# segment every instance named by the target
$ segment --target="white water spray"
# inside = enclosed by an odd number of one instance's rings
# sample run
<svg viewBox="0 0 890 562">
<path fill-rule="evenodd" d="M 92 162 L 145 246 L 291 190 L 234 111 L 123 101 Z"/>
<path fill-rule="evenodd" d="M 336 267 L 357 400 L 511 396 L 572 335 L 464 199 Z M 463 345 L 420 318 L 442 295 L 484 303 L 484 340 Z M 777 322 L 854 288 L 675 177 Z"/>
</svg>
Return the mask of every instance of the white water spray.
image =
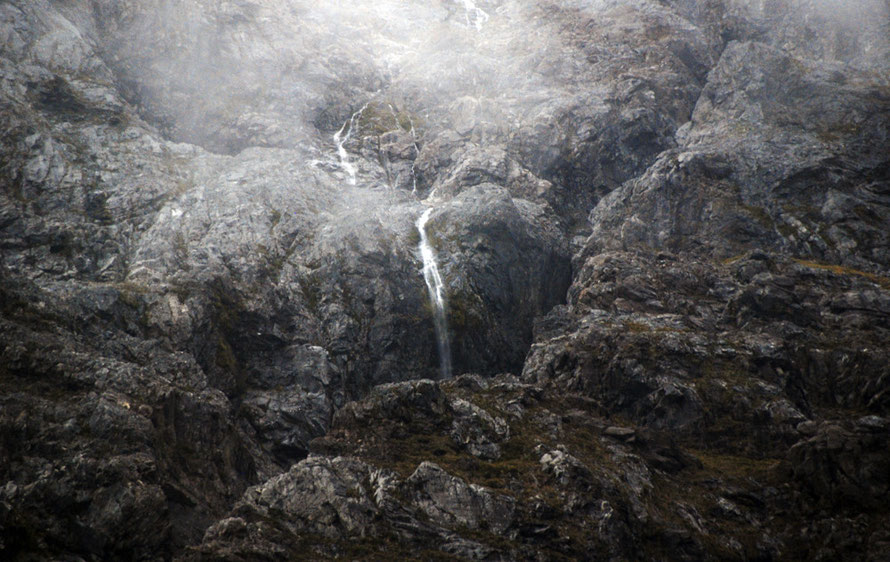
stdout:
<svg viewBox="0 0 890 562">
<path fill-rule="evenodd" d="M 419 249 L 423 263 L 423 274 L 433 309 L 435 331 L 440 361 L 440 372 L 443 379 L 451 378 L 452 373 L 450 343 L 445 308 L 444 286 L 435 258 L 435 253 L 429 242 L 425 229 L 427 223 L 434 208 L 427 208 L 417 221 L 416 226 L 420 235 Z"/>
<path fill-rule="evenodd" d="M 361 117 L 361 115 L 368 106 L 367 102 L 364 106 L 352 115 L 350 119 L 336 132 L 333 138 L 336 145 L 341 167 L 349 176 L 350 180 L 350 185 L 356 185 L 356 168 L 350 161 L 345 145 L 351 137 L 355 128 L 356 119 Z"/>
<path fill-rule="evenodd" d="M 465 10 L 465 14 L 466 22 L 468 27 L 475 27 L 476 31 L 481 31 L 482 27 L 489 20 L 489 15 L 484 11 L 476 6 L 475 2 L 472 0 L 461 0 Z"/>
</svg>

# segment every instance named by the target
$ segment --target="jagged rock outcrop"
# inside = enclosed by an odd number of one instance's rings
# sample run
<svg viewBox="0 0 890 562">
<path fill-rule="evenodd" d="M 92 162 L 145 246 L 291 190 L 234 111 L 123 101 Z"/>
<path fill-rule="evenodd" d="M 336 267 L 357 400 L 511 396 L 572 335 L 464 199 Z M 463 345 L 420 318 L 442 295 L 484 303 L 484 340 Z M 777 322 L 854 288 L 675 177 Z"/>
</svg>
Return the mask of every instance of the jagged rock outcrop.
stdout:
<svg viewBox="0 0 890 562">
<path fill-rule="evenodd" d="M 815 557 L 843 556 L 880 557 L 874 545 L 885 540 L 880 532 L 848 537 L 852 550 L 844 551 L 835 535 L 806 544 L 813 536 L 807 529 L 843 525 L 837 521 L 872 483 L 868 474 L 884 472 L 882 453 L 872 458 L 867 430 L 855 436 L 842 428 L 867 411 L 880 420 L 887 415 L 887 333 L 883 327 L 882 301 L 888 287 L 886 230 L 888 203 L 886 81 L 836 61 L 804 58 L 797 48 L 774 48 L 758 41 L 731 41 L 710 73 L 690 121 L 677 132 L 677 149 L 666 150 L 646 172 L 607 195 L 591 213 L 592 235 L 573 261 L 576 271 L 566 307 L 558 307 L 536 326 L 536 341 L 523 369 L 523 380 L 604 400 L 605 409 L 650 429 L 668 431 L 683 444 L 728 455 L 781 461 L 800 489 L 787 499 L 811 520 L 773 556 L 792 557 L 791 549 Z M 860 516 L 878 528 L 885 526 L 887 514 L 880 511 Z M 841 512 L 829 516 L 814 506 L 834 504 Z M 768 28 L 757 38 L 775 41 Z"/>
<path fill-rule="evenodd" d="M 881 559 L 890 543 L 887 508 L 890 319 L 890 14 L 884 0 L 865 0 L 853 8 L 835 0 L 656 0 L 414 2 L 380 0 L 318 5 L 309 1 L 7 0 L 0 10 L 0 559 L 129 559 L 425 558 L 530 559 Z M 417 218 L 433 206 L 426 230 L 442 274 L 455 371 L 455 381 L 438 381 L 436 337 L 418 250 Z"/>
<path fill-rule="evenodd" d="M 722 260 L 754 248 L 779 250 L 787 254 L 862 268 L 886 265 L 888 207 L 886 146 L 890 119 L 890 99 L 884 86 L 855 71 L 808 62 L 754 42 L 731 43 L 711 73 L 690 121 L 678 134 L 679 148 L 663 153 L 646 173 L 612 193 L 593 212 L 595 249 L 642 247 L 675 252 L 700 250 Z"/>
</svg>

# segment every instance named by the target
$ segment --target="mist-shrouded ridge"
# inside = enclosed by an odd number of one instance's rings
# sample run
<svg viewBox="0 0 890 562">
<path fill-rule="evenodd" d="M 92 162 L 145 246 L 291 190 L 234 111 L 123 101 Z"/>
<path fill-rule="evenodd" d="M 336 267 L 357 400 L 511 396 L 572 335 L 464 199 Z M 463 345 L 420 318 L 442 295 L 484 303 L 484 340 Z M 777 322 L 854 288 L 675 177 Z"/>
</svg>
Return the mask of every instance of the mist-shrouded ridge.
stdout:
<svg viewBox="0 0 890 562">
<path fill-rule="evenodd" d="M 241 7 L 234 3 L 169 3 L 169 11 L 141 8 L 132 28 L 122 27 L 113 46 L 116 64 L 131 82 L 140 83 L 139 96 L 149 113 L 157 113 L 176 139 L 230 152 L 254 145 L 284 147 L 314 142 L 320 132 L 326 143 L 359 101 L 380 92 L 379 101 L 391 101 L 420 118 L 417 128 L 450 127 L 462 132 L 476 125 L 488 135 L 511 135 L 525 143 L 524 132 L 536 128 L 555 107 L 594 106 L 609 93 L 597 91 L 596 80 L 600 66 L 585 67 L 567 28 L 543 12 L 557 9 L 604 25 L 588 31 L 588 42 L 609 31 L 623 9 L 638 11 L 640 25 L 667 9 L 647 0 L 568 0 L 556 3 L 456 0 L 429 2 L 388 0 L 311 3 L 304 0 L 266 0 Z M 760 25 L 777 25 L 777 41 L 807 57 L 832 59 L 864 67 L 887 68 L 887 3 L 881 0 L 842 3 L 838 0 L 788 0 L 776 3 L 759 0 L 726 0 L 727 13 L 745 13 Z M 615 40 L 609 44 L 609 60 L 637 55 Z M 262 22 L 263 34 L 244 35 L 254 22 Z M 793 35 L 805 21 L 812 40 Z M 159 37 L 182 37 L 182 43 L 160 41 Z M 691 0 L 676 1 L 677 6 L 697 4 Z"/>
<path fill-rule="evenodd" d="M 445 308 L 444 286 L 436 263 L 434 251 L 430 244 L 425 228 L 433 210 L 432 207 L 425 210 L 416 223 L 420 238 L 419 249 L 423 264 L 423 275 L 428 291 L 433 312 L 434 323 L 440 362 L 440 374 L 443 379 L 451 378 L 452 372 L 450 344 Z"/>
</svg>

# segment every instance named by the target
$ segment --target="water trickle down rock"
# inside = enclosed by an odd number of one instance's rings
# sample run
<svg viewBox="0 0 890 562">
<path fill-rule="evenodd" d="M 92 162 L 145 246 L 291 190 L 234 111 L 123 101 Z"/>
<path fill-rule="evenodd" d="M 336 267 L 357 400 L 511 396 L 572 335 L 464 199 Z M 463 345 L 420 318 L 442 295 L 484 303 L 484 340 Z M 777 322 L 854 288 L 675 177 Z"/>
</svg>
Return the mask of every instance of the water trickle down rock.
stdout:
<svg viewBox="0 0 890 562">
<path fill-rule="evenodd" d="M 452 373 L 450 343 L 445 308 L 445 300 L 442 280 L 436 263 L 434 251 L 426 234 L 425 227 L 434 208 L 427 208 L 416 223 L 420 238 L 419 249 L 423 264 L 423 275 L 428 291 L 433 312 L 434 324 L 440 361 L 440 372 L 443 379 L 451 378 Z"/>
<path fill-rule="evenodd" d="M 465 10 L 466 23 L 468 27 L 475 27 L 476 31 L 481 31 L 482 27 L 489 20 L 489 15 L 484 11 L 476 6 L 476 3 L 472 0 L 461 0 Z"/>
<path fill-rule="evenodd" d="M 341 167 L 349 176 L 349 181 L 350 185 L 356 185 L 356 168 L 349 160 L 348 154 L 345 148 L 345 145 L 351 137 L 355 128 L 356 121 L 369 105 L 366 103 L 356 112 L 344 124 L 335 134 L 333 138 L 336 145 Z"/>
</svg>

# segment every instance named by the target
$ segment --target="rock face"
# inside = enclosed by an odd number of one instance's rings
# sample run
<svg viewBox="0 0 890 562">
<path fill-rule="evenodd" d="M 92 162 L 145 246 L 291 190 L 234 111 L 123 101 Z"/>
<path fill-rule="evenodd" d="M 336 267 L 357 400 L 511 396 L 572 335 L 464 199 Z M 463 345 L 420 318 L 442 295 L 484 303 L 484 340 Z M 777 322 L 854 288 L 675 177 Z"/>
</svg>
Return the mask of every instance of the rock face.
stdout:
<svg viewBox="0 0 890 562">
<path fill-rule="evenodd" d="M 0 559 L 424 559 L 883 559 L 890 548 L 890 152 L 890 9 L 883 0 L 846 5 L 837 0 L 651 0 L 426 2 L 383 0 L 317 5 L 307 1 L 7 0 L 0 13 Z M 433 318 L 421 270 L 416 219 L 431 206 L 427 232 L 443 278 L 456 379 L 440 382 Z"/>
<path fill-rule="evenodd" d="M 886 143 L 889 134 L 890 101 L 885 88 L 869 83 L 858 73 L 799 61 L 787 54 L 754 42 L 731 43 L 710 75 L 691 119 L 677 135 L 680 146 L 659 156 L 658 161 L 644 174 L 611 193 L 591 214 L 596 249 L 647 247 L 675 252 L 701 251 L 724 260 L 754 246 L 865 269 L 887 263 L 887 196 Z"/>
</svg>

